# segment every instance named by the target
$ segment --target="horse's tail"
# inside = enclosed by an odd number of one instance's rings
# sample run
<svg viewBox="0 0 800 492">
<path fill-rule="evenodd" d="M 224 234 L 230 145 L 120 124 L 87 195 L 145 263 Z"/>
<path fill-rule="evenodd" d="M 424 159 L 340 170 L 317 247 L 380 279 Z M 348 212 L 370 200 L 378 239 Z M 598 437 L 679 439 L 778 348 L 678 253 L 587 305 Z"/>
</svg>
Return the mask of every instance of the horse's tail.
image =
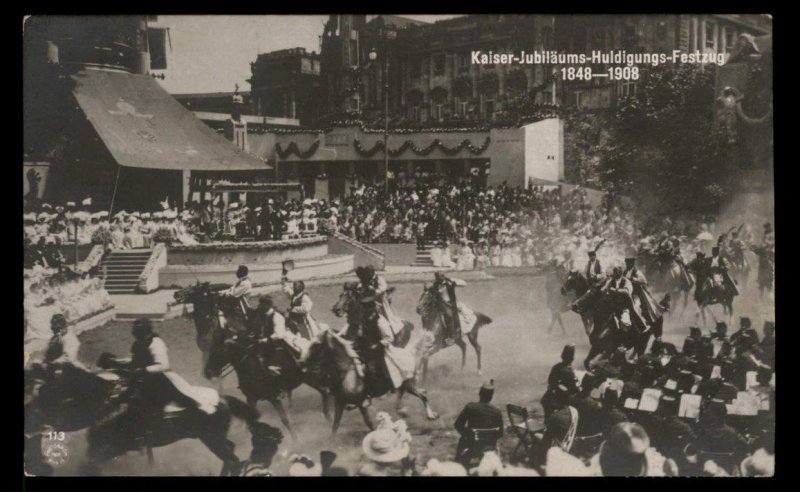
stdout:
<svg viewBox="0 0 800 492">
<path fill-rule="evenodd" d="M 480 325 L 487 325 L 491 323 L 492 323 L 493 319 L 483 313 L 479 312 L 476 311 L 475 314 L 477 318 L 477 324 Z"/>
<path fill-rule="evenodd" d="M 224 399 L 230 410 L 232 415 L 245 421 L 250 428 L 252 429 L 254 425 L 258 424 L 258 420 L 260 417 L 260 413 L 243 401 L 233 396 L 225 395 Z"/>
</svg>

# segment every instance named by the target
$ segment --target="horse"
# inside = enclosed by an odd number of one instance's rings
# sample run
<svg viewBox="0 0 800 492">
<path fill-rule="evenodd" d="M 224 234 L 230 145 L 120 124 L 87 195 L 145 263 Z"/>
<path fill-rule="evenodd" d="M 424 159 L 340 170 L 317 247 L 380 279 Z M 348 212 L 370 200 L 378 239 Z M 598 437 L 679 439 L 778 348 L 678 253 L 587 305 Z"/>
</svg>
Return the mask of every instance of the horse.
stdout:
<svg viewBox="0 0 800 492">
<path fill-rule="evenodd" d="M 204 374 L 206 378 L 224 377 L 226 368 L 231 366 L 236 373 L 240 389 L 245 396 L 248 404 L 255 410 L 258 400 L 266 400 L 274 407 L 282 423 L 292 438 L 297 439 L 281 402 L 282 395 L 287 395 L 302 384 L 307 384 L 321 393 L 323 402 L 323 413 L 326 419 L 330 420 L 328 394 L 322 383 L 304 372 L 289 346 L 281 340 L 269 340 L 260 358 L 258 352 L 260 348 L 257 340 L 251 340 L 244 334 L 228 327 L 218 326 L 213 330 L 210 352 L 204 368 Z M 251 315 L 250 320 L 259 318 Z"/>
<path fill-rule="evenodd" d="M 211 284 L 207 282 L 199 283 L 195 285 L 186 287 L 175 292 L 174 297 L 176 302 L 182 304 L 191 303 L 193 307 L 192 316 L 194 320 L 196 331 L 196 343 L 202 354 L 202 367 L 206 365 L 211 347 L 213 330 L 219 326 L 219 308 L 218 303 L 219 297 L 218 292 L 229 288 L 230 284 Z"/>
<path fill-rule="evenodd" d="M 702 281 L 697 283 L 695 297 L 704 327 L 707 323 L 706 312 L 707 308 L 718 303 L 723 306 L 723 314 L 727 316 L 729 322 L 733 316 L 733 301 L 735 294 L 721 282 L 713 282 L 711 278 L 704 278 Z M 709 311 L 713 317 L 713 312 Z"/>
<path fill-rule="evenodd" d="M 379 397 L 394 389 L 386 382 L 388 376 L 381 378 L 384 384 L 369 387 L 363 367 L 363 356 L 353 357 L 355 350 L 352 345 L 368 345 L 363 349 L 373 351 L 373 344 L 377 327 L 368 326 L 363 306 L 358 296 L 356 284 L 345 284 L 339 299 L 332 309 L 337 317 L 346 316 L 347 325 L 340 334 L 327 329 L 320 336 L 321 344 L 311 345 L 308 360 L 320 365 L 327 374 L 331 383 L 330 387 L 335 399 L 335 412 L 332 433 L 336 435 L 345 407 L 358 408 L 368 428 L 372 430 L 374 426 L 365 405 L 371 397 Z M 430 406 L 423 390 L 416 388 L 413 377 L 404 381 L 398 389 L 396 408 L 400 409 L 402 398 L 406 392 L 419 398 L 423 405 L 428 419 L 434 420 L 440 417 Z M 412 323 L 404 322 L 404 328 L 396 335 L 393 345 L 403 347 L 408 344 L 413 327 Z M 379 371 L 383 366 L 382 357 L 375 355 L 366 361 L 369 366 L 377 365 Z"/>
<path fill-rule="evenodd" d="M 562 295 L 574 295 L 579 298 L 572 305 L 572 309 L 581 316 L 590 344 L 590 349 L 584 362 L 584 366 L 588 368 L 589 364 L 596 356 L 616 349 L 620 344 L 634 347 L 637 353 L 641 355 L 644 351 L 654 331 L 663 327 L 663 315 L 654 321 L 653 325 L 639 328 L 625 325 L 621 320 L 621 313 L 626 308 L 633 309 L 630 301 L 615 294 L 605 294 L 598 291 L 590 291 L 590 284 L 583 274 L 577 271 L 572 271 L 568 276 L 562 288 Z"/>
<path fill-rule="evenodd" d="M 688 305 L 689 298 L 689 294 L 695 282 L 693 278 L 678 261 L 673 256 L 665 255 L 656 256 L 649 262 L 646 270 L 646 274 L 649 280 L 651 280 L 654 292 L 661 292 L 669 294 L 677 300 L 683 297 L 683 307 L 681 313 L 685 312 Z"/>
<path fill-rule="evenodd" d="M 580 272 L 576 270 L 569 272 L 561 288 L 561 295 L 568 296 L 576 300 L 572 305 L 571 309 L 580 315 L 587 337 L 591 339 L 594 328 L 595 321 L 594 316 L 582 307 L 591 303 L 596 294 L 591 292 L 587 298 L 583 298 L 590 290 L 590 284 L 587 278 Z"/>
<path fill-rule="evenodd" d="M 234 452 L 235 444 L 226 438 L 233 416 L 244 421 L 252 432 L 264 425 L 258 422 L 259 414 L 237 398 L 230 396 L 220 398 L 213 414 L 208 414 L 197 409 L 187 409 L 168 404 L 161 415 L 144 418 L 135 403 L 138 395 L 129 373 L 122 368 L 97 375 L 68 363 L 46 365 L 35 364 L 26 373 L 30 396 L 25 406 L 26 416 L 25 428 L 26 436 L 35 435 L 41 440 L 41 429 L 54 428 L 67 433 L 87 429 L 87 461 L 82 468 L 82 473 L 96 476 L 102 463 L 134 450 L 146 449 L 150 466 L 154 463 L 152 448 L 168 445 L 182 439 L 198 439 L 223 462 L 222 476 L 228 473 L 240 462 Z M 113 356 L 104 353 L 101 360 L 114 361 Z M 135 436 L 131 429 L 140 429 L 146 429 Z M 37 442 L 34 436 L 34 442 L 25 447 L 32 450 Z"/>
<path fill-rule="evenodd" d="M 436 289 L 423 284 L 423 290 L 418 302 L 416 310 L 421 317 L 423 329 L 433 340 L 425 348 L 420 350 L 421 354 L 418 360 L 419 367 L 422 371 L 422 380 L 426 381 L 429 360 L 431 356 L 440 350 L 447 347 L 444 334 L 448 332 L 452 333 L 455 321 L 452 308 Z M 472 329 L 461 337 L 455 340 L 455 344 L 459 347 L 462 353 L 461 370 L 465 368 L 467 348 L 464 339 L 468 339 L 476 354 L 478 374 L 482 375 L 481 356 L 481 347 L 478 341 L 479 330 L 483 326 L 491 323 L 492 319 L 483 313 L 475 312 L 476 318 L 475 324 Z"/>
</svg>

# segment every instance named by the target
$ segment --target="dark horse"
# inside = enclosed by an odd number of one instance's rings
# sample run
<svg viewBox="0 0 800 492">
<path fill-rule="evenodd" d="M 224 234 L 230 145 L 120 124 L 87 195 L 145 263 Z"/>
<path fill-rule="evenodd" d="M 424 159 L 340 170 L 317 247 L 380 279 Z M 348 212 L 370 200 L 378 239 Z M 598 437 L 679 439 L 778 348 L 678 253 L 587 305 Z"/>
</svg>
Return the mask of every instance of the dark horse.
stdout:
<svg viewBox="0 0 800 492">
<path fill-rule="evenodd" d="M 598 355 L 611 352 L 621 345 L 628 347 L 634 347 L 637 354 L 643 354 L 651 337 L 655 332 L 660 330 L 663 324 L 663 315 L 658 318 L 653 325 L 641 329 L 633 326 L 629 327 L 620 322 L 620 315 L 623 309 L 630 306 L 620 294 L 603 293 L 595 289 L 590 292 L 589 282 L 580 272 L 574 271 L 569 274 L 562 288 L 562 294 L 577 296 L 577 301 L 573 303 L 572 309 L 580 315 L 584 324 L 590 344 L 590 349 L 583 364 L 588 368 L 590 362 Z"/>
<path fill-rule="evenodd" d="M 31 459 L 40 458 L 36 451 L 41 439 L 42 430 L 50 428 L 69 433 L 88 428 L 87 439 L 88 443 L 87 460 L 82 471 L 89 475 L 99 474 L 99 465 L 108 460 L 122 455 L 130 451 L 146 449 L 151 465 L 153 461 L 152 448 L 165 446 L 182 439 L 199 439 L 223 462 L 222 475 L 227 474 L 240 462 L 234 452 L 234 444 L 226 437 L 233 417 L 243 419 L 252 431 L 264 425 L 258 422 L 259 415 L 242 401 L 228 395 L 220 399 L 213 414 L 208 414 L 197 409 L 186 409 L 175 406 L 158 415 L 143 418 L 136 404 L 140 396 L 127 371 L 121 369 L 101 374 L 96 374 L 66 363 L 46 365 L 35 364 L 25 373 L 27 393 L 25 428 L 28 441 L 26 448 Z M 114 360 L 109 355 L 104 354 L 105 360 Z"/>
<path fill-rule="evenodd" d="M 683 307 L 681 313 L 685 312 L 691 291 L 695 283 L 693 276 L 685 270 L 685 265 L 681 265 L 675 257 L 666 254 L 656 255 L 648 252 L 645 259 L 646 269 L 645 269 L 648 280 L 652 280 L 653 291 L 667 293 L 677 301 L 683 296 Z"/>
<path fill-rule="evenodd" d="M 236 299 L 222 299 L 217 303 L 228 321 L 227 327 L 221 327 L 218 321 L 212 332 L 210 350 L 204 369 L 205 378 L 221 377 L 229 366 L 236 372 L 240 390 L 245 396 L 249 405 L 255 409 L 258 401 L 263 400 L 270 402 L 278 414 L 281 421 L 292 437 L 296 437 L 281 402 L 282 395 L 288 395 L 302 384 L 307 384 L 321 393 L 323 402 L 323 414 L 329 419 L 328 391 L 322 386 L 322 379 L 310 371 L 306 373 L 290 347 L 283 340 L 271 340 L 263 347 L 249 334 L 263 332 L 260 325 L 264 318 L 257 309 L 248 309 L 247 320 L 240 319 L 241 310 Z"/>
<path fill-rule="evenodd" d="M 418 367 L 422 372 L 422 381 L 426 381 L 429 359 L 432 355 L 442 349 L 448 347 L 445 343 L 446 333 L 452 333 L 455 320 L 452 307 L 435 288 L 424 286 L 417 305 L 417 313 L 421 316 L 423 329 L 426 333 L 427 339 L 422 342 L 418 359 Z M 476 352 L 478 374 L 482 375 L 481 364 L 481 347 L 478 341 L 479 331 L 482 326 L 490 324 L 493 320 L 483 313 L 475 312 L 476 319 L 474 327 L 465 335 L 455 340 L 455 344 L 461 349 L 462 355 L 461 369 L 465 368 L 466 356 L 466 345 L 464 338 L 468 340 Z"/>
<path fill-rule="evenodd" d="M 312 345 L 309 355 L 309 361 L 320 365 L 328 375 L 335 400 L 335 413 L 332 432 L 337 432 L 345 406 L 359 408 L 366 424 L 372 430 L 374 427 L 365 403 L 372 397 L 379 397 L 393 390 L 388 376 L 375 378 L 381 380 L 383 384 L 367 384 L 367 377 L 379 371 L 384 373 L 383 350 L 378 337 L 378 329 L 368 315 L 368 308 L 360 302 L 357 284 L 345 284 L 339 299 L 332 310 L 339 317 L 346 316 L 347 326 L 341 335 L 329 330 L 324 331 L 321 335 L 322 344 Z M 438 415 L 429 405 L 427 397 L 422 390 L 416 388 L 413 377 L 405 380 L 398 389 L 398 395 L 396 406 L 400 407 L 403 395 L 408 392 L 420 399 L 424 406 L 427 418 L 431 420 L 438 419 Z M 403 330 L 396 335 L 393 345 L 397 347 L 405 347 L 408 343 L 414 326 L 405 321 Z M 354 358 L 356 348 L 362 353 L 373 353 L 366 361 L 368 367 L 366 375 L 362 364 L 363 357 Z"/>
<path fill-rule="evenodd" d="M 174 292 L 174 297 L 177 302 L 182 304 L 191 303 L 193 307 L 192 316 L 194 320 L 196 331 L 196 343 L 202 354 L 202 364 L 205 368 L 211 348 L 213 331 L 219 324 L 219 291 L 229 288 L 231 284 L 212 284 L 206 282 L 196 284 Z"/>
</svg>

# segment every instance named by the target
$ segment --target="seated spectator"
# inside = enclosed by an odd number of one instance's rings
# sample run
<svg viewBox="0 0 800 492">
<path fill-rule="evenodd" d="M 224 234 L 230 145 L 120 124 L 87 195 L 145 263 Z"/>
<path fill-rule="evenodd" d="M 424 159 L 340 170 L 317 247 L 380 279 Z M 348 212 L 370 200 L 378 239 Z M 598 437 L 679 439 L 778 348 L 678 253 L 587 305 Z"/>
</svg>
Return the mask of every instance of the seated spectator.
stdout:
<svg viewBox="0 0 800 492">
<path fill-rule="evenodd" d="M 356 476 L 404 476 L 409 470 L 405 459 L 409 456 L 411 436 L 408 432 L 404 419 L 393 422 L 390 416 L 384 412 L 380 412 L 376 418 L 378 422 L 375 430 L 366 435 L 362 443 L 363 462 L 358 471 Z"/>
</svg>

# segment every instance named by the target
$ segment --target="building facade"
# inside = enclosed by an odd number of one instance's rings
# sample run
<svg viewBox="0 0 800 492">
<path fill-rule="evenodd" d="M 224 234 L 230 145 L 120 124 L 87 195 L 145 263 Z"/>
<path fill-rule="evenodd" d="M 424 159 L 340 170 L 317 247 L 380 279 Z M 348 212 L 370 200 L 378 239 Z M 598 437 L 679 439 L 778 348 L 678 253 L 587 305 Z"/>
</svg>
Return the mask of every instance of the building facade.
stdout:
<svg viewBox="0 0 800 492">
<path fill-rule="evenodd" d="M 248 81 L 251 86 L 252 107 L 254 115 L 298 119 L 302 125 L 312 125 L 319 115 L 319 102 L 321 86 L 320 80 L 321 68 L 319 55 L 315 52 L 308 53 L 304 48 L 293 48 L 266 53 L 259 54 L 255 62 L 251 63 L 251 77 Z"/>
</svg>

